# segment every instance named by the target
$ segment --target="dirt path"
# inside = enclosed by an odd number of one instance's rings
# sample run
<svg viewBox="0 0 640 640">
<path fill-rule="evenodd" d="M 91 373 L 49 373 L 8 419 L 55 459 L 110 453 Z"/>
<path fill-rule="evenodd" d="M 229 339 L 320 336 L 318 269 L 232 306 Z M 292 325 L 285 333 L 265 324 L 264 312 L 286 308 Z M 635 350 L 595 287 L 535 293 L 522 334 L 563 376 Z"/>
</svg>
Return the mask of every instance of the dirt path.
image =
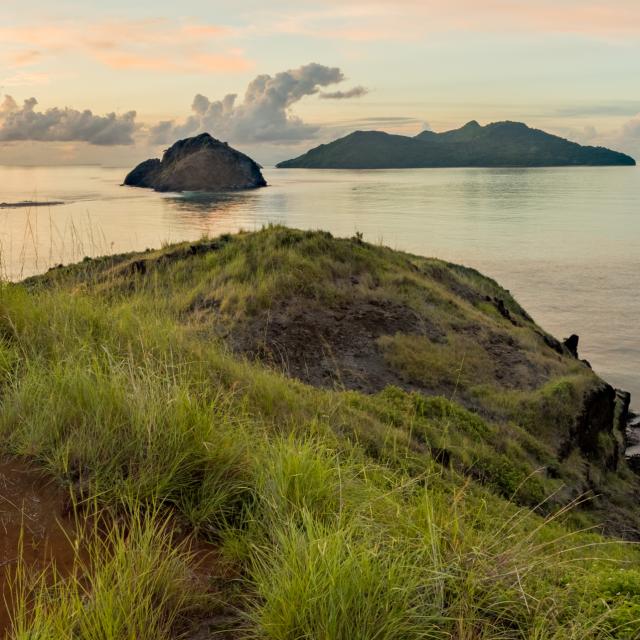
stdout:
<svg viewBox="0 0 640 640">
<path fill-rule="evenodd" d="M 10 586 L 22 545 L 22 556 L 28 566 L 43 568 L 53 561 L 63 573 L 72 570 L 74 553 L 68 537 L 73 535 L 73 524 L 70 518 L 64 515 L 67 493 L 50 478 L 41 472 L 20 461 L 0 458 L 0 637 L 4 637 L 10 622 L 7 603 L 10 599 Z"/>
</svg>

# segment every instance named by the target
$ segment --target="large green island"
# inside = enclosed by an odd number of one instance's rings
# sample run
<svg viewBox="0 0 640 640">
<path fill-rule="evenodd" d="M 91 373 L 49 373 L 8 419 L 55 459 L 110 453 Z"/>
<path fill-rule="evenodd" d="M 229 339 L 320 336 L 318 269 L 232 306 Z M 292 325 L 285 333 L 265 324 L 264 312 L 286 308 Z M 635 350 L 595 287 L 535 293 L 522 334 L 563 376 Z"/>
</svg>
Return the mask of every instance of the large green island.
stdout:
<svg viewBox="0 0 640 640">
<path fill-rule="evenodd" d="M 372 169 L 458 167 L 542 167 L 565 166 L 635 166 L 635 160 L 628 155 L 602 147 L 584 146 L 517 122 L 498 122 L 482 126 L 474 120 L 458 129 L 439 133 L 424 131 L 414 137 L 390 134 L 378 131 L 357 131 L 335 141 L 315 147 L 299 157 L 281 162 L 276 167 L 283 168 Z"/>
</svg>

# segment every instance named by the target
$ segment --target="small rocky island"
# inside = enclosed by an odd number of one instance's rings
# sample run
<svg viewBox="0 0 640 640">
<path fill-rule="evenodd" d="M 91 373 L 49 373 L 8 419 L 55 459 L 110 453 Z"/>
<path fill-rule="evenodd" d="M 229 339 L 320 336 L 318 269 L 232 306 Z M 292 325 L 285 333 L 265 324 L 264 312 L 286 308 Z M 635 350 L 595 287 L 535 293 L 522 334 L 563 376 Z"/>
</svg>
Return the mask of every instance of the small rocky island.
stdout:
<svg viewBox="0 0 640 640">
<path fill-rule="evenodd" d="M 281 162 L 276 167 L 283 168 L 378 169 L 402 168 L 487 167 L 534 167 L 635 165 L 635 160 L 628 155 L 602 147 L 585 146 L 528 126 L 524 123 L 504 121 L 481 126 L 475 119 L 458 129 L 439 133 L 426 130 L 414 137 L 394 135 L 379 131 L 357 131 L 335 141 L 315 147 L 299 157 Z"/>
<path fill-rule="evenodd" d="M 175 191 L 221 191 L 249 189 L 266 186 L 266 182 L 257 163 L 249 157 L 208 134 L 204 133 L 195 137 L 180 140 L 163 153 L 163 159 L 149 159 L 136 166 L 125 178 L 124 185 L 153 189 L 160 192 Z"/>
<path fill-rule="evenodd" d="M 63 201 L 43 201 L 23 200 L 25 201 L 11 202 L 0 202 L 0 209 L 16 209 L 38 207 L 44 207 L 57 206 L 65 204 Z"/>
</svg>

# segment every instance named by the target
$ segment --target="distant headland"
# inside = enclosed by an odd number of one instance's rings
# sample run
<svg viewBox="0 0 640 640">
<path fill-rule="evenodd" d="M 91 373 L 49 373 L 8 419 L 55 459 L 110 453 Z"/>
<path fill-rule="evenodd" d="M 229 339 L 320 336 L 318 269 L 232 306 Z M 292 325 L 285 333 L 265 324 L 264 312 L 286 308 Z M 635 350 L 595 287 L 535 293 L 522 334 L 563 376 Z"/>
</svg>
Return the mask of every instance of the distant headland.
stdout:
<svg viewBox="0 0 640 640">
<path fill-rule="evenodd" d="M 335 141 L 315 147 L 299 157 L 281 162 L 276 166 L 281 168 L 376 169 L 399 168 L 477 167 L 543 167 L 566 166 L 632 166 L 636 164 L 635 160 L 626 154 L 601 147 L 585 146 L 528 126 L 523 123 L 507 121 L 493 123 L 482 127 L 475 119 L 458 129 L 439 133 L 426 130 L 414 137 L 390 134 L 378 131 L 357 131 Z"/>
</svg>

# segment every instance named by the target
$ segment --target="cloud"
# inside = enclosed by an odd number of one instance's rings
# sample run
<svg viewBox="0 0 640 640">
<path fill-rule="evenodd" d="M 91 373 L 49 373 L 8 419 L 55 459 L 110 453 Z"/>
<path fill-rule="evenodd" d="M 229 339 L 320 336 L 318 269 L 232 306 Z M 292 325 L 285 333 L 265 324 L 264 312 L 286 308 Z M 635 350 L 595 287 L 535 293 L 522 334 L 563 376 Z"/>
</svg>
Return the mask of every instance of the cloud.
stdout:
<svg viewBox="0 0 640 640">
<path fill-rule="evenodd" d="M 105 146 L 133 144 L 133 136 L 136 126 L 135 122 L 136 112 L 131 111 L 119 116 L 113 113 L 102 116 L 95 115 L 89 110 L 80 111 L 68 108 L 51 108 L 44 111 L 36 111 L 37 101 L 34 97 L 24 101 L 21 108 L 11 96 L 6 96 L 0 107 L 0 142 L 17 141 L 68 142 L 76 141 Z"/>
<path fill-rule="evenodd" d="M 43 55 L 38 51 L 33 49 L 28 49 L 26 50 L 22 50 L 14 53 L 9 56 L 9 63 L 11 67 L 21 67 L 28 66 L 37 62 Z"/>
<path fill-rule="evenodd" d="M 202 73 L 235 72 L 247 71 L 253 67 L 253 63 L 245 59 L 240 55 L 221 55 L 197 53 L 186 55 L 178 59 L 168 56 L 110 52 L 96 53 L 96 59 L 112 69 L 123 70 L 139 70 L 163 72 L 188 73 Z"/>
<path fill-rule="evenodd" d="M 637 114 L 640 110 L 640 101 L 634 100 L 627 100 L 614 103 L 596 103 L 576 105 L 562 107 L 556 110 L 556 114 L 563 117 L 602 116 L 632 116 Z"/>
<path fill-rule="evenodd" d="M 243 143 L 252 142 L 290 143 L 311 138 L 320 130 L 318 126 L 306 123 L 289 111 L 292 106 L 306 96 L 317 94 L 321 88 L 340 82 L 345 78 L 340 68 L 311 63 L 292 70 L 284 71 L 273 75 L 259 75 L 248 85 L 242 102 L 238 102 L 236 94 L 228 94 L 221 100 L 213 101 L 201 94 L 196 95 L 192 104 L 192 115 L 183 123 L 177 124 L 173 121 L 163 121 L 151 129 L 151 141 L 156 144 L 164 144 L 180 138 L 207 131 L 219 138 Z"/>
<path fill-rule="evenodd" d="M 622 127 L 619 136 L 617 136 L 619 148 L 633 156 L 636 160 L 640 162 L 640 113 L 633 118 L 625 123 Z"/>
<path fill-rule="evenodd" d="M 354 129 L 389 128 L 393 130 L 408 130 L 419 129 L 421 131 L 428 127 L 424 120 L 420 118 L 409 116 L 378 116 L 349 119 L 342 119 L 325 123 L 325 126 L 334 130 L 344 132 L 353 131 Z"/>
<path fill-rule="evenodd" d="M 447 31 L 510 34 L 514 32 L 527 33 L 575 34 L 598 39 L 636 38 L 640 33 L 640 3 L 636 0 L 539 0 L 535 3 L 524 0 L 408 0 L 401 0 L 391 3 L 386 0 L 326 0 L 323 8 L 311 6 L 305 10 L 299 10 L 300 2 L 294 12 L 287 3 L 287 9 L 277 13 L 270 5 L 269 12 L 264 14 L 265 21 L 274 31 L 313 38 L 322 38 L 360 42 L 384 40 L 401 40 L 421 38 L 430 33 Z"/>
<path fill-rule="evenodd" d="M 46 73 L 30 73 L 19 72 L 6 76 L 0 76 L 0 87 L 4 88 L 15 87 L 20 87 L 41 85 L 45 85 L 51 83 L 51 76 Z"/>
<path fill-rule="evenodd" d="M 369 90 L 362 86 L 357 86 L 345 91 L 325 92 L 320 93 L 319 97 L 322 99 L 328 99 L 337 100 L 355 98 L 361 97 L 369 93 Z"/>
<path fill-rule="evenodd" d="M 623 125 L 622 132 L 622 136 L 627 138 L 634 139 L 640 142 L 640 113 L 638 116 L 629 121 Z"/>
<path fill-rule="evenodd" d="M 356 118 L 342 119 L 324 123 L 322 134 L 322 138 L 327 140 L 327 141 L 342 137 L 357 130 L 366 130 L 383 131 L 389 133 L 409 136 L 413 136 L 421 132 L 428 127 L 423 118 L 409 116 L 387 115 Z"/>
<path fill-rule="evenodd" d="M 4 62 L 7 67 L 14 68 L 43 62 L 48 58 L 73 54 L 85 56 L 107 67 L 120 70 L 141 70 L 165 73 L 208 73 L 244 71 L 253 67 L 253 62 L 246 58 L 242 50 L 228 47 L 227 39 L 234 33 L 231 29 L 211 24 L 182 21 L 177 22 L 162 18 L 139 20 L 116 20 L 95 22 L 71 21 L 55 21 L 50 23 L 0 27 L 0 43 L 15 50 L 6 54 Z"/>
<path fill-rule="evenodd" d="M 616 128 L 600 130 L 590 124 L 580 128 L 566 127 L 555 127 L 555 133 L 584 144 L 607 147 L 630 155 L 640 162 L 640 112 L 635 117 L 628 120 Z"/>
<path fill-rule="evenodd" d="M 18 110 L 19 109 L 18 105 L 13 97 L 9 95 L 5 95 L 2 103 L 0 103 L 0 120 L 2 120 L 9 114 Z"/>
</svg>

